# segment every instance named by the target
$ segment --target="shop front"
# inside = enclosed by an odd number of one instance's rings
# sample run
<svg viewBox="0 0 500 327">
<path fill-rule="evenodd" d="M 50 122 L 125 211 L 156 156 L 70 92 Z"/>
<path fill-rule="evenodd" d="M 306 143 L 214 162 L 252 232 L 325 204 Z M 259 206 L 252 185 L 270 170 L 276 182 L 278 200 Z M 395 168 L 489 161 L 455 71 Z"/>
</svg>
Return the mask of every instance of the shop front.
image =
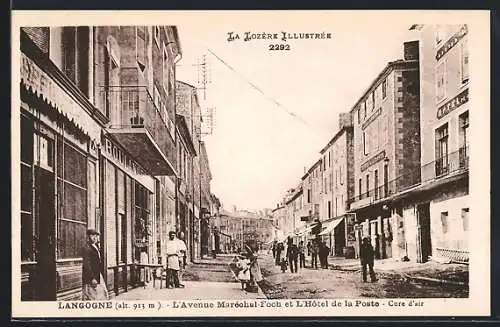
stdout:
<svg viewBox="0 0 500 327">
<path fill-rule="evenodd" d="M 97 168 L 99 164 L 98 155 L 98 147 L 101 125 L 106 121 L 105 117 L 90 118 L 89 110 L 95 110 L 88 100 L 74 87 L 66 76 L 60 74 L 57 67 L 29 41 L 21 37 L 21 69 L 19 121 L 20 133 L 20 193 L 21 198 L 20 225 L 20 243 L 12 246 L 20 246 L 21 278 L 21 301 L 48 301 L 77 299 L 81 298 L 81 272 L 82 266 L 81 249 L 86 243 L 86 232 L 88 228 L 95 228 L 98 224 L 96 213 L 98 191 Z"/>
</svg>

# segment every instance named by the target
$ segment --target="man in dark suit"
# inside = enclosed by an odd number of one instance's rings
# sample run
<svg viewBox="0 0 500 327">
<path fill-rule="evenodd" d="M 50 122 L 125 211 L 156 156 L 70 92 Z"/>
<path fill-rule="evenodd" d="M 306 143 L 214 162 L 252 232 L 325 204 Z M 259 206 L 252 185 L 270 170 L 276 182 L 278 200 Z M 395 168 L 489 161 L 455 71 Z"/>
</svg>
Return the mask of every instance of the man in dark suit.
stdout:
<svg viewBox="0 0 500 327">
<path fill-rule="evenodd" d="M 108 296 L 106 288 L 104 284 L 105 282 L 102 277 L 101 266 L 102 260 L 102 256 L 97 244 L 99 239 L 99 232 L 94 229 L 87 230 L 88 242 L 82 251 L 83 262 L 82 267 L 82 300 L 98 300 L 107 299 Z"/>
<path fill-rule="evenodd" d="M 376 282 L 377 280 L 373 267 L 374 265 L 374 250 L 369 237 L 364 237 L 360 249 L 360 255 L 359 255 L 362 267 L 362 274 L 363 282 L 367 282 L 367 265 L 368 267 L 368 271 L 370 275 L 371 282 Z"/>
</svg>

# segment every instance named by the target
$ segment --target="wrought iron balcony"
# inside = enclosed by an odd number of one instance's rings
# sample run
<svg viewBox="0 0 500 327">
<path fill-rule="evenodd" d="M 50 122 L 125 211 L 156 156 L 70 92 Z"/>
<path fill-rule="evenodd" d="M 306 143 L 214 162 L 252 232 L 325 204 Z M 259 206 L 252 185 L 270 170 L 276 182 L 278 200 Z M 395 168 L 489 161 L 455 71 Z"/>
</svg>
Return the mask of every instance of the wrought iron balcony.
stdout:
<svg viewBox="0 0 500 327">
<path fill-rule="evenodd" d="M 373 188 L 366 192 L 349 199 L 348 202 L 350 205 L 351 209 L 362 207 L 375 201 L 384 199 L 403 191 L 407 190 L 418 185 L 439 180 L 444 177 L 458 175 L 468 170 L 469 163 L 468 146 L 464 146 L 458 150 L 436 160 L 422 166 L 408 174 L 400 176 L 380 186 Z"/>
<path fill-rule="evenodd" d="M 100 94 L 106 113 L 110 120 L 110 125 L 108 130 L 123 147 L 133 156 L 135 160 L 153 175 L 174 175 L 176 163 L 176 150 L 174 138 L 175 125 L 169 117 L 165 106 L 160 103 L 155 103 L 146 87 L 136 86 L 109 86 L 101 88 Z"/>
<path fill-rule="evenodd" d="M 435 161 L 422 166 L 422 183 L 427 182 L 447 176 L 462 172 L 468 169 L 469 161 L 468 146 L 463 146 L 457 151 L 451 153 L 443 157 L 439 158 Z"/>
</svg>

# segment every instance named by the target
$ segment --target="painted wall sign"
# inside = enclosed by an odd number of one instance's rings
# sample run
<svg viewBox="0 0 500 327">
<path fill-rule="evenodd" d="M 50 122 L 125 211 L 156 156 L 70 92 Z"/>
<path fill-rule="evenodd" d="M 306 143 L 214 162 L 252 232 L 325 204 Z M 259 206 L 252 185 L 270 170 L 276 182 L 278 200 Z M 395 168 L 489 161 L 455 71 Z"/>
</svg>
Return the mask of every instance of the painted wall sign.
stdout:
<svg viewBox="0 0 500 327">
<path fill-rule="evenodd" d="M 466 89 L 437 109 L 437 118 L 440 119 L 447 115 L 448 114 L 462 105 L 468 102 L 469 98 L 468 89 Z"/>
<path fill-rule="evenodd" d="M 438 60 L 441 58 L 451 49 L 467 34 L 468 30 L 467 25 L 462 25 L 460 29 L 437 51 L 436 56 L 436 60 Z"/>
<path fill-rule="evenodd" d="M 362 124 L 362 128 L 363 130 L 370 124 L 379 116 L 380 116 L 382 112 L 382 108 L 380 108 L 372 115 Z"/>
<path fill-rule="evenodd" d="M 360 166 L 361 171 L 364 171 L 371 166 L 385 158 L 386 154 L 385 150 L 383 150 L 377 154 L 366 161 Z"/>
</svg>

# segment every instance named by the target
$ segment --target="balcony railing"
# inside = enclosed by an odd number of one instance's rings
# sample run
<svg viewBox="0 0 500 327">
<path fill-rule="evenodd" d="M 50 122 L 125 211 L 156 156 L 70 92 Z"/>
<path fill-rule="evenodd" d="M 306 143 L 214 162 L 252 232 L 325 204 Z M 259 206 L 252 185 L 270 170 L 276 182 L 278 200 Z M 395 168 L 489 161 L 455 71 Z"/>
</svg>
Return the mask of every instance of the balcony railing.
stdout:
<svg viewBox="0 0 500 327">
<path fill-rule="evenodd" d="M 445 157 L 439 158 L 416 169 L 408 174 L 400 176 L 366 192 L 349 199 L 348 202 L 351 204 L 355 202 L 364 200 L 369 198 L 374 201 L 386 198 L 422 183 L 427 182 L 444 177 L 453 173 L 468 169 L 469 163 L 469 159 L 468 146 L 463 146 L 459 150 L 449 154 Z"/>
<path fill-rule="evenodd" d="M 125 128 L 131 133 L 144 133 L 144 129 L 149 134 L 155 143 L 154 148 L 158 148 L 162 154 L 167 159 L 170 166 L 174 167 L 176 162 L 176 155 L 174 137 L 175 126 L 168 114 L 166 107 L 160 103 L 155 104 L 147 88 L 142 86 L 108 86 L 101 88 L 100 93 L 105 111 L 110 120 L 110 131 L 114 130 L 122 133 Z M 148 154 L 140 151 L 137 154 L 139 161 L 142 156 Z M 149 159 L 158 161 L 158 157 Z M 138 142 L 142 142 L 142 139 L 136 138 Z"/>
<path fill-rule="evenodd" d="M 443 177 L 452 173 L 462 170 L 467 169 L 469 165 L 469 155 L 468 146 L 462 146 L 459 150 L 449 154 L 443 157 L 439 158 L 435 161 L 422 166 L 422 182 L 427 182 L 437 178 Z"/>
</svg>

